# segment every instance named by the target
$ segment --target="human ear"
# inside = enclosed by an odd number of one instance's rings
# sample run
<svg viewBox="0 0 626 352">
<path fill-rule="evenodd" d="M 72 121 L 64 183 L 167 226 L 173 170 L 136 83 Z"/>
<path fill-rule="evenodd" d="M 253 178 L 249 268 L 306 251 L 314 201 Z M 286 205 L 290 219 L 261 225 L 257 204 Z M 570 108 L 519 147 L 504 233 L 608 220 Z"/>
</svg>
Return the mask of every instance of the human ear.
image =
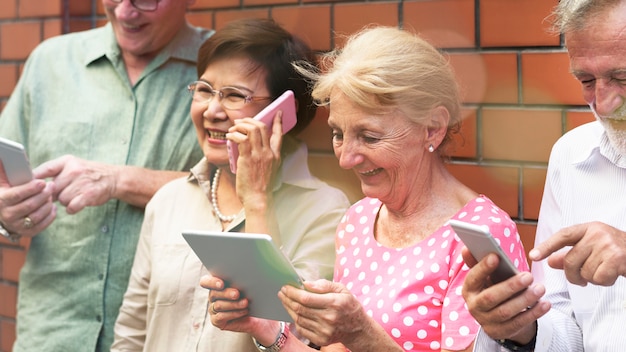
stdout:
<svg viewBox="0 0 626 352">
<path fill-rule="evenodd" d="M 450 114 L 446 107 L 440 105 L 432 109 L 429 114 L 430 114 L 427 128 L 428 134 L 426 140 L 426 146 L 432 145 L 436 149 L 441 143 L 447 134 L 449 121 L 450 121 Z"/>
</svg>

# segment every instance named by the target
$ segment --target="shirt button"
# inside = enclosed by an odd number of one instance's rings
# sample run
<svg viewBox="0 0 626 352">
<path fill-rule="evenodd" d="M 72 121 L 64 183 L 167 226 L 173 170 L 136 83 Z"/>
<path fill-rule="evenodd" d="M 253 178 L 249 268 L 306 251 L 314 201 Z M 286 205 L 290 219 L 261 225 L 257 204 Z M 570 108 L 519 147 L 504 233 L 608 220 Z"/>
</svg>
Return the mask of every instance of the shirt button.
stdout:
<svg viewBox="0 0 626 352">
<path fill-rule="evenodd" d="M 97 321 L 100 322 L 102 321 L 102 319 L 101 315 L 97 315 L 96 318 Z"/>
<path fill-rule="evenodd" d="M 200 323 L 197 322 L 193 324 L 193 328 L 196 329 L 198 329 L 200 327 Z"/>
<path fill-rule="evenodd" d="M 99 274 L 98 276 L 98 280 L 103 280 L 104 276 L 103 274 Z"/>
<path fill-rule="evenodd" d="M 107 225 L 103 225 L 101 228 L 101 232 L 103 233 L 107 233 L 109 231 L 109 227 Z"/>
</svg>

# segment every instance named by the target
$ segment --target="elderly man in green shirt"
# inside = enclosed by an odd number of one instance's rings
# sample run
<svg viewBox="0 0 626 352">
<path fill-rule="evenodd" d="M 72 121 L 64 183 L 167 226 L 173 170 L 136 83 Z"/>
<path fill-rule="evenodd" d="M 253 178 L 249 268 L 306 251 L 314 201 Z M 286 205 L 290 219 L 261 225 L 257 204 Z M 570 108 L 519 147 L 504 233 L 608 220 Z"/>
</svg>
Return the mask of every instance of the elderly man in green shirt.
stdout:
<svg viewBox="0 0 626 352">
<path fill-rule="evenodd" d="M 42 43 L 30 55 L 21 77 L 0 118 L 0 136 L 23 143 L 33 166 L 36 179 L 24 185 L 10 187 L 0 171 L 0 233 L 14 241 L 21 236 L 32 237 L 25 265 L 20 273 L 17 324 L 17 340 L 12 351 L 109 351 L 113 338 L 113 328 L 127 284 L 146 203 L 161 185 L 181 175 L 203 156 L 196 143 L 195 132 L 189 117 L 190 97 L 185 89 L 187 83 L 195 79 L 197 48 L 214 32 L 190 26 L 185 18 L 186 9 L 194 0 L 102 0 L 109 23 L 102 28 L 56 37 Z M 56 200 L 66 209 L 56 210 Z"/>
</svg>

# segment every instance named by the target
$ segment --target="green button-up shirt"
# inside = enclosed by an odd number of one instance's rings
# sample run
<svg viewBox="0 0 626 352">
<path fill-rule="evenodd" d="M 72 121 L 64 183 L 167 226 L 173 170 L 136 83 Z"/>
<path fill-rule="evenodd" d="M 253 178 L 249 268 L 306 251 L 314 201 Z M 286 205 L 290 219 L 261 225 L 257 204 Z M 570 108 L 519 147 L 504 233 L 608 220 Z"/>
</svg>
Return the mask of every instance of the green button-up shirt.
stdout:
<svg viewBox="0 0 626 352">
<path fill-rule="evenodd" d="M 111 26 L 107 25 L 101 28 L 56 37 L 42 43 L 30 55 L 21 77 L 0 118 L 0 135 L 24 144 L 33 167 L 68 153 L 81 158 L 113 164 L 141 166 L 152 169 L 187 170 L 203 157 L 189 116 L 190 96 L 185 86 L 196 78 L 197 48 L 214 32 L 187 26 L 147 67 L 135 85 L 131 87 Z M 113 328 L 128 280 L 143 217 L 143 210 L 114 199 L 101 206 L 87 208 L 74 215 L 68 215 L 61 206 L 56 219 L 51 226 L 32 240 L 19 282 L 16 351 L 108 351 L 113 339 Z"/>
</svg>

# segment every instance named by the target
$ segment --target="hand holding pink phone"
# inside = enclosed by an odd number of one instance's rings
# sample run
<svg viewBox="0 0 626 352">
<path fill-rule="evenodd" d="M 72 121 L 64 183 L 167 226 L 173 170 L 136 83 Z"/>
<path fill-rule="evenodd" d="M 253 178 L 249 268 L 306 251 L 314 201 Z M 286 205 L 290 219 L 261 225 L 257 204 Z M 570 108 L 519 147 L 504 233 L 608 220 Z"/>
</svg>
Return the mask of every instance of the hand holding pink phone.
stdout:
<svg viewBox="0 0 626 352">
<path fill-rule="evenodd" d="M 261 111 L 253 118 L 264 123 L 265 123 L 271 132 L 273 121 L 278 111 L 282 111 L 282 131 L 283 135 L 289 131 L 295 126 L 297 121 L 296 112 L 295 100 L 293 91 L 287 90 L 280 96 Z M 229 155 L 230 168 L 233 173 L 236 173 L 237 169 L 237 162 L 239 154 L 238 144 L 229 140 L 227 142 L 227 148 Z"/>
</svg>

